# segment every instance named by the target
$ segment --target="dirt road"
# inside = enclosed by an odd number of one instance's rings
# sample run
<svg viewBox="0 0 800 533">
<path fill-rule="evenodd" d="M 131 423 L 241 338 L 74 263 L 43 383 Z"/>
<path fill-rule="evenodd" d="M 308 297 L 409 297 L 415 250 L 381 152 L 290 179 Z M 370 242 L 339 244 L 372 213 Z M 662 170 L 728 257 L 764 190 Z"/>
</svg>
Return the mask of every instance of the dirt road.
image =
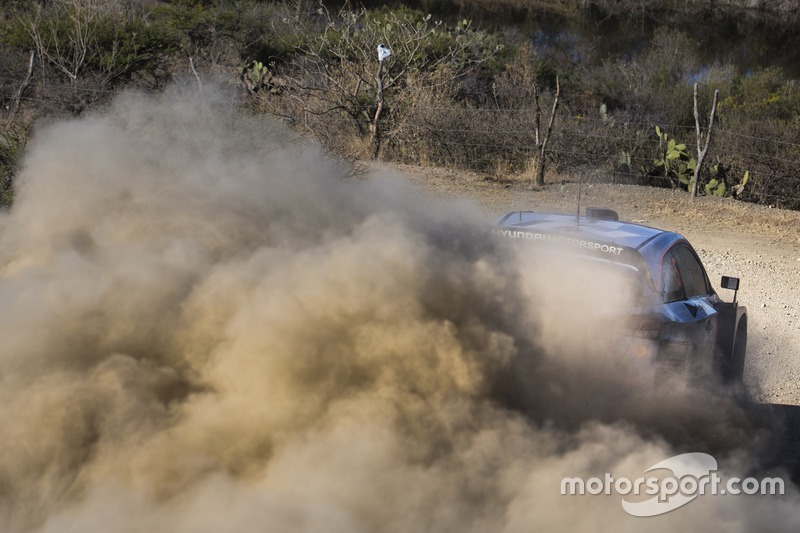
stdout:
<svg viewBox="0 0 800 533">
<path fill-rule="evenodd" d="M 800 405 L 800 260 L 800 213 L 739 202 L 729 198 L 699 197 L 693 202 L 686 192 L 626 185 L 584 184 L 581 188 L 582 205 L 610 207 L 618 211 L 620 219 L 680 232 L 693 244 L 704 263 L 714 284 L 718 285 L 721 274 L 741 278 L 738 300 L 749 309 L 749 341 L 745 372 L 745 381 L 754 401 L 776 404 Z M 444 200 L 462 199 L 474 203 L 489 219 L 509 211 L 520 210 L 536 210 L 573 213 L 577 208 L 578 183 L 550 184 L 537 190 L 529 190 L 525 182 L 500 183 L 475 174 L 401 166 L 395 168 L 415 184 Z M 728 299 L 732 297 L 731 291 L 719 290 L 721 297 Z"/>
</svg>

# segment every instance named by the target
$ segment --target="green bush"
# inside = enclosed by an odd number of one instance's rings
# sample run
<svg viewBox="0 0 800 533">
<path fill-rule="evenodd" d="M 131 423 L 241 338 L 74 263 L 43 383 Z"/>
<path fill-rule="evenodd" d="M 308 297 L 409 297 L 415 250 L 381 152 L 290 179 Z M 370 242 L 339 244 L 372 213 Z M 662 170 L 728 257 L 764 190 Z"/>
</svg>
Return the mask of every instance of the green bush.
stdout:
<svg viewBox="0 0 800 533">
<path fill-rule="evenodd" d="M 787 79 L 782 70 L 777 67 L 768 67 L 747 75 L 740 75 L 733 82 L 730 95 L 723 99 L 720 104 L 720 112 L 728 117 L 731 122 L 745 124 L 750 121 L 762 120 L 775 121 L 784 124 L 793 120 L 800 114 L 800 89 L 796 81 Z"/>
</svg>

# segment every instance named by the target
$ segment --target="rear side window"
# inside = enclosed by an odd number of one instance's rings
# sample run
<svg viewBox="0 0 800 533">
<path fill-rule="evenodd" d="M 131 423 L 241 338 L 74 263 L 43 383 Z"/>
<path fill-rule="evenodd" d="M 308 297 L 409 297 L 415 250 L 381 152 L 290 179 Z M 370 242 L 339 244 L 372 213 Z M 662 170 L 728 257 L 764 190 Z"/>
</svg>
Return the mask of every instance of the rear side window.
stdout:
<svg viewBox="0 0 800 533">
<path fill-rule="evenodd" d="M 709 294 L 710 290 L 706 274 L 699 260 L 689 247 L 685 245 L 676 245 L 665 254 L 662 264 L 662 298 L 667 302 L 697 296 Z"/>
<path fill-rule="evenodd" d="M 709 286 L 705 272 L 700 261 L 690 248 L 684 245 L 675 246 L 678 259 L 678 267 L 686 297 L 705 295 L 710 293 Z"/>
<path fill-rule="evenodd" d="M 684 295 L 682 284 L 678 269 L 678 259 L 676 255 L 676 247 L 674 247 L 665 254 L 662 264 L 661 281 L 661 289 L 663 300 L 669 302 L 682 299 Z"/>
</svg>

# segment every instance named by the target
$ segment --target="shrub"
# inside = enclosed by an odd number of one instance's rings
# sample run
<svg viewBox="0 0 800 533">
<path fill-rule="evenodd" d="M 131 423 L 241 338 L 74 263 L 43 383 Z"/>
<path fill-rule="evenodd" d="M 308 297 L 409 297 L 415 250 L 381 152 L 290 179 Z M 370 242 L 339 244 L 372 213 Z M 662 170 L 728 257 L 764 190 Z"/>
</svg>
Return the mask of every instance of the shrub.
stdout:
<svg viewBox="0 0 800 533">
<path fill-rule="evenodd" d="M 167 56 L 173 52 L 177 43 L 175 33 L 165 26 L 149 21 L 145 17 L 131 18 L 128 13 L 117 9 L 110 3 L 74 0 L 48 3 L 43 7 L 23 6 L 16 11 L 14 16 L 4 21 L 0 27 L 0 38 L 6 46 L 22 50 L 35 49 L 59 75 L 65 76 L 74 85 L 85 73 L 103 85 L 113 85 L 120 81 L 128 79 L 138 71 L 154 71 Z"/>
<path fill-rule="evenodd" d="M 311 130 L 328 148 L 341 141 L 342 131 L 355 132 L 363 140 L 369 136 L 372 158 L 378 154 L 383 136 L 388 134 L 401 119 L 403 94 L 409 87 L 410 80 L 423 86 L 443 83 L 452 85 L 493 56 L 499 48 L 497 39 L 472 29 L 467 21 L 462 21 L 450 28 L 440 21 L 432 21 L 430 16 L 411 9 L 390 10 L 386 9 L 353 11 L 347 6 L 335 14 L 323 11 L 325 23 L 317 29 L 314 19 L 289 37 L 301 39 L 296 55 L 284 64 L 272 62 L 266 75 L 272 81 L 257 96 L 266 109 L 283 117 L 299 127 Z M 393 53 L 380 63 L 376 51 L 379 44 L 387 44 Z"/>
<path fill-rule="evenodd" d="M 0 131 L 0 207 L 9 207 L 13 202 L 13 189 L 14 179 L 20 159 L 29 135 L 27 128 L 18 124 L 5 125 Z"/>
<path fill-rule="evenodd" d="M 749 74 L 739 76 L 734 80 L 731 94 L 722 100 L 720 104 L 720 112 L 728 117 L 729 122 L 742 124 L 758 120 L 777 121 L 781 123 L 786 123 L 795 119 L 800 113 L 800 88 L 794 80 L 787 80 L 781 69 L 777 67 L 769 67 Z"/>
</svg>

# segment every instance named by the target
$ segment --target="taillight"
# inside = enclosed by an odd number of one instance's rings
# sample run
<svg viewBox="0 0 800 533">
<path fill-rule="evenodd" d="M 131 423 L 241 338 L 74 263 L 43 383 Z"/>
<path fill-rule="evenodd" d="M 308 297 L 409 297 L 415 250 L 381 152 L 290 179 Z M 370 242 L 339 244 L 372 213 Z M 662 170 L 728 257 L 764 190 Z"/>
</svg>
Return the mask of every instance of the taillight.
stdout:
<svg viewBox="0 0 800 533">
<path fill-rule="evenodd" d="M 650 348 L 647 343 L 641 342 L 636 342 L 631 349 L 631 353 L 636 357 L 642 359 L 646 358 L 650 356 Z"/>
<path fill-rule="evenodd" d="M 633 314 L 623 318 L 624 322 L 624 328 L 627 334 L 635 337 L 655 340 L 659 338 L 664 323 L 659 315 L 637 314 Z"/>
</svg>

